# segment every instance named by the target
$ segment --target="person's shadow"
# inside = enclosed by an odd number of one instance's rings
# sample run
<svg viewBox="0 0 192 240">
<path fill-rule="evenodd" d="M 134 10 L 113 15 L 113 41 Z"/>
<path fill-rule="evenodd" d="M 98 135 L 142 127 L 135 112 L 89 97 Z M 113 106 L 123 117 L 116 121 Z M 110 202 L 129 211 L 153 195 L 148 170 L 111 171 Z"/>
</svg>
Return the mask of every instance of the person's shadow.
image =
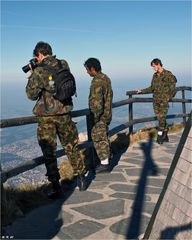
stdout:
<svg viewBox="0 0 192 240">
<path fill-rule="evenodd" d="M 158 168 L 153 161 L 151 155 L 153 144 L 152 134 L 149 134 L 149 141 L 145 143 L 140 143 L 141 149 L 143 150 L 144 156 L 144 162 L 142 170 L 139 181 L 138 182 L 138 186 L 136 194 L 132 208 L 132 213 L 128 227 L 126 235 L 126 239 L 138 239 L 139 235 L 141 234 L 142 214 L 144 203 L 145 194 L 147 183 L 147 177 L 151 175 L 156 176 L 158 175 Z"/>
<path fill-rule="evenodd" d="M 47 185 L 43 185 L 40 187 L 32 191 L 29 196 L 25 195 L 28 193 L 25 191 L 20 193 L 23 197 L 23 204 L 25 205 L 27 204 L 26 197 L 31 196 L 31 201 L 34 200 L 34 204 L 33 209 L 26 211 L 22 217 L 18 218 L 10 225 L 6 226 L 3 230 L 5 230 L 1 233 L 3 238 L 24 239 L 51 239 L 55 237 L 59 232 L 65 221 L 65 212 L 63 212 L 62 207 L 65 201 L 67 201 L 73 193 L 76 187 L 75 180 L 70 182 L 66 181 L 62 181 L 61 184 L 63 193 L 62 197 L 58 199 L 52 200 L 47 197 L 47 192 L 50 190 L 51 184 Z M 38 201 L 42 201 L 42 202 L 37 204 Z M 38 200 L 36 196 L 40 198 Z M 68 215 L 66 219 L 67 220 Z"/>
<path fill-rule="evenodd" d="M 191 237 L 192 235 L 192 222 L 187 223 L 189 224 L 180 225 L 182 226 L 172 227 L 167 227 L 165 230 L 161 231 L 160 238 L 158 239 L 173 239 L 171 240 L 175 239 L 176 235 L 181 232 L 189 230 L 191 231 Z"/>
</svg>

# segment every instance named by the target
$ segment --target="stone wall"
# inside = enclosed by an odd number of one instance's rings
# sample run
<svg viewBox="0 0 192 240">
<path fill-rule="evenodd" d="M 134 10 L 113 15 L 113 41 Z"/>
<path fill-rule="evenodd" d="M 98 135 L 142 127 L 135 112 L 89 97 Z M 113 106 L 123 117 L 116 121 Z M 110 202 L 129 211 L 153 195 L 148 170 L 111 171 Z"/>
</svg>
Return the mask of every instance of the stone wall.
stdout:
<svg viewBox="0 0 192 240">
<path fill-rule="evenodd" d="M 182 136 L 172 164 L 165 183 L 161 194 L 158 201 L 150 222 L 146 231 L 144 238 L 147 239 L 178 239 L 187 240 L 192 239 L 192 139 L 191 120 L 188 120 L 188 124 L 185 129 Z"/>
</svg>

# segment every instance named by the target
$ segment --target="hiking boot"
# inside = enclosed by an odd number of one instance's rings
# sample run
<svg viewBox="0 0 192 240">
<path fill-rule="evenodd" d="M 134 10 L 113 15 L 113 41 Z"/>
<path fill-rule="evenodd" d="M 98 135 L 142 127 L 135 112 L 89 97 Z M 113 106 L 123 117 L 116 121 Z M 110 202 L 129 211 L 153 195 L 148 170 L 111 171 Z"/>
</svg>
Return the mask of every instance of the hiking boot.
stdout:
<svg viewBox="0 0 192 240">
<path fill-rule="evenodd" d="M 162 135 L 163 141 L 164 142 L 169 142 L 168 134 L 167 136 L 168 131 L 163 131 L 163 137 Z"/>
<path fill-rule="evenodd" d="M 81 174 L 77 176 L 77 185 L 79 189 L 79 191 L 85 191 L 87 188 L 87 182 L 86 184 L 85 174 Z"/>
<path fill-rule="evenodd" d="M 48 193 L 48 197 L 51 199 L 57 199 L 62 197 L 62 191 L 61 186 L 59 182 L 60 181 L 54 181 L 56 182 L 52 182 L 52 188 L 50 192 Z"/>
<path fill-rule="evenodd" d="M 109 173 L 110 171 L 110 166 L 108 163 L 107 165 L 99 164 L 96 168 L 95 170 L 96 174 L 103 173 Z"/>
<path fill-rule="evenodd" d="M 159 144 L 163 144 L 163 131 L 158 131 L 157 140 L 158 145 Z"/>
</svg>

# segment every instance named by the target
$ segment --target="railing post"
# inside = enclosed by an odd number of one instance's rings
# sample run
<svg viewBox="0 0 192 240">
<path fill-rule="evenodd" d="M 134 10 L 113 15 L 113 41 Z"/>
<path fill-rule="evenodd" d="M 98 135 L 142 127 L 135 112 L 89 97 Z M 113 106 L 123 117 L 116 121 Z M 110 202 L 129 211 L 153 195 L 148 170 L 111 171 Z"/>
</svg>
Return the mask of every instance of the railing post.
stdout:
<svg viewBox="0 0 192 240">
<path fill-rule="evenodd" d="M 182 110 L 183 114 L 187 115 L 186 114 L 186 108 L 185 95 L 185 90 L 182 90 Z M 183 116 L 183 123 L 185 127 L 186 124 L 186 116 Z"/>
<path fill-rule="evenodd" d="M 98 162 L 98 160 L 96 152 L 94 147 L 93 144 L 90 148 L 90 149 L 87 154 L 88 154 L 88 159 L 90 159 L 87 163 L 87 165 L 88 169 L 92 169 L 94 170 Z M 86 119 L 87 131 L 88 141 L 92 141 L 91 135 L 92 123 L 91 117 L 89 113 L 87 116 L 86 114 Z"/>
<path fill-rule="evenodd" d="M 130 103 L 129 106 L 129 122 L 133 121 L 133 103 Z M 129 128 L 129 134 L 132 134 L 133 132 L 133 126 L 132 124 Z M 132 94 L 129 94 L 129 99 L 133 98 L 132 97 Z"/>
<path fill-rule="evenodd" d="M 88 141 L 91 141 L 91 121 L 90 114 L 86 115 L 86 121 L 87 131 Z"/>
</svg>

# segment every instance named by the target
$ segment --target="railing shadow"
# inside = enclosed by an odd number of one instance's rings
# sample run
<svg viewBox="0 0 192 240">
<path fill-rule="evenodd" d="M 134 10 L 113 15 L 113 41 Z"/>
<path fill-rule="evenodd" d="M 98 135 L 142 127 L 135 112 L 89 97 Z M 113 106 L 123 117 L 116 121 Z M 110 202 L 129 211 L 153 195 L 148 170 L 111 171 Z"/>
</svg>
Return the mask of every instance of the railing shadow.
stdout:
<svg viewBox="0 0 192 240">
<path fill-rule="evenodd" d="M 149 138 L 148 142 L 140 144 L 142 151 L 143 149 L 144 157 L 144 162 L 142 170 L 139 181 L 138 182 L 138 186 L 137 191 L 132 208 L 132 213 L 128 227 L 126 235 L 126 239 L 138 239 L 138 238 L 141 233 L 140 231 L 142 223 L 142 214 L 144 203 L 146 189 L 147 183 L 147 177 L 151 175 L 156 176 L 157 176 L 159 171 L 158 168 L 154 162 L 151 155 L 152 150 L 153 146 L 153 142 L 152 135 L 149 135 Z"/>
<path fill-rule="evenodd" d="M 191 230 L 192 232 L 192 222 L 187 223 L 189 224 L 185 224 L 180 226 L 172 227 L 168 227 L 162 231 L 161 230 L 160 238 L 158 238 L 162 240 L 167 239 L 173 239 L 171 240 L 175 239 L 177 234 L 184 231 Z"/>
<path fill-rule="evenodd" d="M 120 161 L 121 156 L 128 148 L 130 144 L 130 134 L 128 134 L 125 132 L 123 133 L 121 133 L 117 134 L 117 136 L 116 140 L 111 142 L 111 147 L 110 145 L 111 150 L 110 169 L 111 172 L 115 166 L 118 165 L 119 159 Z M 100 162 L 100 161 L 95 150 L 93 146 L 91 146 L 86 154 L 85 164 L 88 171 L 88 175 L 86 177 L 86 188 L 88 188 L 91 184 L 91 183 L 95 178 L 96 177 L 95 172 L 95 168 Z"/>
<path fill-rule="evenodd" d="M 130 145 L 130 134 L 127 135 L 127 133 L 119 133 L 121 134 L 117 134 L 117 138 L 116 141 L 112 142 L 111 145 L 112 153 L 112 157 L 110 162 L 110 166 L 111 172 L 115 166 L 118 165 L 119 160 L 120 160 L 123 153 L 125 153 Z"/>
</svg>

